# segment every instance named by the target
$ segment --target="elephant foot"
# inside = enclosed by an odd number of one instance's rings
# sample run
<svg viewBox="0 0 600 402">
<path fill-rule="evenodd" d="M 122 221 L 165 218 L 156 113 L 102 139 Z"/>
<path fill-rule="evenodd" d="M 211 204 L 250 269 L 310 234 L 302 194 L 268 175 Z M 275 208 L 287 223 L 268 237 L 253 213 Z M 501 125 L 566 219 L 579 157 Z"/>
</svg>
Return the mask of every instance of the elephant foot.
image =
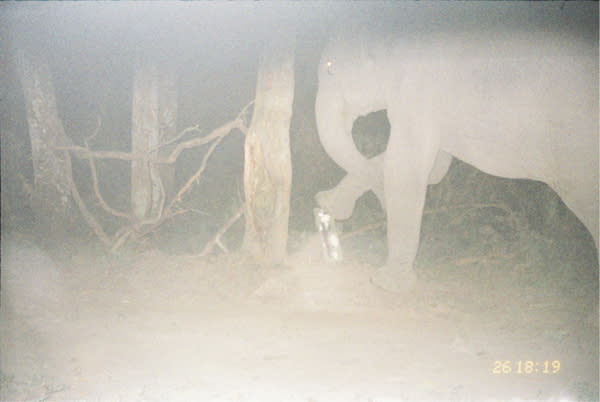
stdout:
<svg viewBox="0 0 600 402">
<path fill-rule="evenodd" d="M 345 220 L 352 216 L 355 201 L 357 197 L 350 195 L 344 194 L 344 191 L 340 192 L 338 187 L 334 187 L 332 190 L 322 191 L 316 194 L 315 198 L 317 205 L 330 214 L 336 219 L 341 220 Z"/>
<path fill-rule="evenodd" d="M 412 289 L 416 285 L 417 279 L 415 272 L 412 269 L 404 270 L 386 266 L 378 269 L 371 277 L 371 282 L 378 287 L 390 292 L 397 293 L 404 293 Z"/>
</svg>

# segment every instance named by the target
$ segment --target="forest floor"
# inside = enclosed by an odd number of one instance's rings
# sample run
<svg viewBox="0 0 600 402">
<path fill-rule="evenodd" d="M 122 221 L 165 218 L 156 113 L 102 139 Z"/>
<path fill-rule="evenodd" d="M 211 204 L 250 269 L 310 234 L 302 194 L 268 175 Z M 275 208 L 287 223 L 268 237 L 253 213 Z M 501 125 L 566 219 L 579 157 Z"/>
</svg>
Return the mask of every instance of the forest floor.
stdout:
<svg viewBox="0 0 600 402">
<path fill-rule="evenodd" d="M 427 221 L 416 268 L 420 280 L 415 289 L 404 295 L 392 295 L 372 286 L 369 280 L 384 246 L 383 231 L 359 234 L 344 241 L 347 261 L 332 266 L 321 262 L 318 237 L 304 238 L 283 267 L 262 269 L 234 253 L 211 257 L 175 256 L 154 250 L 115 257 L 82 246 L 69 259 L 54 259 L 25 236 L 2 234 L 1 400 L 109 400 L 309 401 L 502 400 L 598 400 L 598 269 L 592 244 L 578 251 L 562 252 L 560 241 L 525 231 L 516 237 L 504 236 L 501 226 L 480 226 L 476 233 L 477 252 L 466 242 L 462 249 L 446 246 L 460 237 L 457 231 L 427 231 Z"/>
</svg>

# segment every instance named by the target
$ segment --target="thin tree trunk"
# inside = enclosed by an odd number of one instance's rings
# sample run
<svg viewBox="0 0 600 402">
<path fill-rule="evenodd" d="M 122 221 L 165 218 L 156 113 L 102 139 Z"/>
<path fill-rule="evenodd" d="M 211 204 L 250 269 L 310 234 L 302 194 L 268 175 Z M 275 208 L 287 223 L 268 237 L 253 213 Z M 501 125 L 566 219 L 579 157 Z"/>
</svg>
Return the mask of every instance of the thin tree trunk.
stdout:
<svg viewBox="0 0 600 402">
<path fill-rule="evenodd" d="M 281 40 L 267 45 L 263 52 L 258 74 L 256 96 L 252 121 L 245 141 L 245 159 L 244 182 L 246 202 L 246 226 L 243 248 L 263 264 L 277 264 L 282 262 L 286 254 L 291 183 L 291 162 L 289 138 L 289 132 L 294 92 L 294 42 Z"/>
<path fill-rule="evenodd" d="M 159 142 L 158 87 L 157 67 L 150 63 L 139 61 L 135 67 L 133 89 L 132 122 L 131 136 L 132 152 L 139 155 L 148 155 L 152 149 L 157 149 Z M 133 214 L 140 220 L 150 216 L 153 206 L 156 192 L 153 188 L 150 166 L 147 161 L 132 161 L 131 168 L 131 201 Z"/>
<path fill-rule="evenodd" d="M 26 108 L 31 146 L 34 180 L 34 193 L 32 199 L 32 207 L 34 211 L 36 226 L 39 234 L 50 235 L 56 240 L 62 239 L 68 226 L 73 222 L 71 191 L 67 173 L 68 165 L 61 153 L 54 152 L 54 147 L 71 145 L 71 141 L 66 135 L 61 121 L 58 115 L 55 93 L 50 70 L 46 61 L 24 49 L 18 49 L 16 53 L 16 65 L 23 90 Z"/>
<path fill-rule="evenodd" d="M 139 60 L 136 66 L 133 89 L 132 130 L 132 153 L 142 155 L 149 155 L 153 152 L 158 152 L 159 156 L 166 154 L 170 151 L 169 147 L 158 147 L 163 143 L 174 137 L 176 128 L 177 104 L 177 98 L 175 74 L 171 69 L 159 67 L 153 63 Z M 168 195 L 172 191 L 174 183 L 174 171 L 172 165 L 152 165 L 145 161 L 132 161 L 131 196 L 132 209 L 137 219 L 143 219 L 159 215 Z"/>
<path fill-rule="evenodd" d="M 178 109 L 177 98 L 177 82 L 175 70 L 173 66 L 166 66 L 159 71 L 159 135 L 161 144 L 165 144 L 174 139 L 177 135 L 176 126 Z M 175 164 L 161 164 L 158 168 L 164 191 L 164 195 L 167 202 L 171 199 L 175 190 Z M 159 157 L 167 157 L 176 145 L 162 146 L 159 151 Z"/>
</svg>

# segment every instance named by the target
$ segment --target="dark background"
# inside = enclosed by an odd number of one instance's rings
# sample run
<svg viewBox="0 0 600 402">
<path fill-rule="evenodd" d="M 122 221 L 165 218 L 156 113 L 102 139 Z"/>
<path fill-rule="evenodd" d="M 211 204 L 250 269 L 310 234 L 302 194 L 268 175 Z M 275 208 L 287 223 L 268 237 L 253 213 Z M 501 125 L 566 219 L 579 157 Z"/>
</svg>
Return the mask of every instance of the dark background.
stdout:
<svg viewBox="0 0 600 402">
<path fill-rule="evenodd" d="M 317 86 L 317 67 L 321 50 L 330 34 L 338 28 L 375 26 L 379 23 L 418 24 L 415 15 L 425 15 L 434 9 L 449 26 L 461 27 L 460 13 L 449 5 L 405 3 L 182 3 L 4 3 L 0 5 L 0 126 L 2 145 L 2 229 L 28 230 L 32 224 L 27 195 L 23 190 L 22 178 L 33 178 L 23 94 L 11 59 L 17 42 L 26 45 L 48 61 L 52 73 L 59 113 L 67 135 L 79 146 L 93 132 L 100 118 L 101 128 L 92 149 L 129 151 L 130 141 L 133 65 L 137 53 L 176 65 L 178 80 L 178 104 L 177 131 L 199 123 L 206 133 L 234 118 L 254 96 L 259 55 L 264 44 L 270 37 L 295 32 L 296 38 L 294 106 L 290 132 L 293 170 L 290 226 L 291 234 L 314 230 L 312 216 L 314 193 L 337 184 L 344 173 L 325 154 L 318 140 L 314 118 L 314 102 Z M 201 181 L 184 199 L 185 206 L 197 212 L 178 216 L 164 224 L 152 243 L 175 252 L 197 252 L 242 203 L 243 139 L 241 133 L 231 133 L 216 150 Z M 503 181 L 481 173 L 455 160 L 450 175 L 441 184 L 430 189 L 427 206 L 499 201 L 522 213 L 526 222 L 539 232 L 552 232 L 564 226 L 560 218 L 570 213 L 547 186 L 529 181 Z M 129 164 L 109 159 L 98 164 L 101 191 L 114 208 L 129 209 Z M 354 129 L 355 142 L 365 155 L 373 156 L 385 149 L 389 128 L 385 112 L 381 111 L 357 120 Z M 366 194 L 360 201 L 354 219 L 344 225 L 349 230 L 381 220 L 384 215 L 372 194 Z M 176 165 L 176 176 L 180 185 L 197 170 L 206 148 L 183 152 Z M 470 6 L 510 27 L 525 23 L 527 18 L 496 10 L 496 4 Z M 90 173 L 84 164 L 75 162 L 74 173 L 80 191 L 91 200 Z M 243 231 L 243 219 L 229 232 L 227 242 L 238 245 Z M 116 228 L 117 223 L 105 216 L 103 223 Z M 80 236 L 91 232 L 82 224 Z M 477 20 L 470 20 L 469 27 L 476 26 Z"/>
<path fill-rule="evenodd" d="M 320 148 L 314 121 L 314 99 L 317 87 L 316 72 L 320 52 L 335 21 L 347 21 L 365 17 L 361 9 L 339 4 L 187 3 L 130 3 L 0 4 L 1 32 L 0 127 L 2 134 L 3 227 L 23 230 L 31 226 L 31 215 L 21 178 L 33 179 L 24 99 L 12 59 L 15 47 L 22 43 L 49 62 L 60 116 L 67 135 L 79 146 L 94 131 L 100 118 L 101 128 L 92 149 L 129 151 L 130 142 L 133 66 L 136 55 L 140 53 L 160 61 L 168 61 L 176 66 L 178 80 L 178 104 L 177 131 L 198 124 L 206 133 L 234 118 L 254 96 L 259 55 L 263 46 L 271 36 L 296 31 L 295 103 L 291 132 L 294 172 L 291 226 L 303 231 L 311 225 L 312 197 L 316 190 L 332 186 L 342 174 Z M 175 230 L 188 239 L 177 241 L 180 251 L 194 251 L 237 209 L 242 200 L 243 138 L 239 132 L 230 134 L 217 149 L 201 181 L 185 198 L 186 206 L 200 212 L 176 218 L 164 226 L 168 234 Z M 114 207 L 126 211 L 129 206 L 129 166 L 126 162 L 107 160 L 98 163 L 101 191 Z M 195 172 L 206 149 L 196 149 L 183 152 L 176 167 L 176 176 L 180 185 Z M 75 162 L 74 173 L 81 193 L 91 195 L 90 173 L 84 164 Z M 103 223 L 111 225 L 107 216 Z"/>
</svg>

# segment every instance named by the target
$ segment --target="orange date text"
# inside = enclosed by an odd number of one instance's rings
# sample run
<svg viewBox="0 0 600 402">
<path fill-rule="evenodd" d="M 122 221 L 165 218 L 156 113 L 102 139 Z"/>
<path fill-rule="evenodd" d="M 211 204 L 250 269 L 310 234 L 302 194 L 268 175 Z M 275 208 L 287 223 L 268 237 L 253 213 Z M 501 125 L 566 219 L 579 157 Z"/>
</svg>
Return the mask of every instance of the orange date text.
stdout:
<svg viewBox="0 0 600 402">
<path fill-rule="evenodd" d="M 557 374 L 561 369 L 561 364 L 559 360 L 546 360 L 542 361 L 528 360 L 519 360 L 515 361 L 507 360 L 494 360 L 492 368 L 492 374 L 534 374 L 538 373 L 543 374 Z"/>
</svg>

